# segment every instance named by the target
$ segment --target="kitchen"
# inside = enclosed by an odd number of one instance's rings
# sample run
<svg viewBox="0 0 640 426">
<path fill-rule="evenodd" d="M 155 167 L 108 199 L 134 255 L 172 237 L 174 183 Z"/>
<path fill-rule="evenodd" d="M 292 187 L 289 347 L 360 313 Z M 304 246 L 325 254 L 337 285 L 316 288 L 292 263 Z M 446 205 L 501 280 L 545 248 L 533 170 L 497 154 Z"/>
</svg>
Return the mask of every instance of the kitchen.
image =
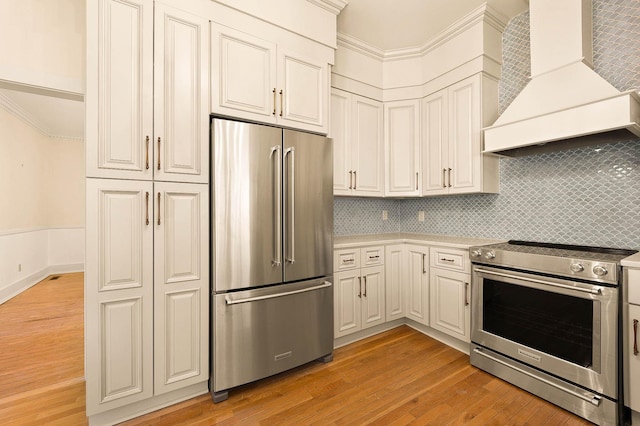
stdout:
<svg viewBox="0 0 640 426">
<path fill-rule="evenodd" d="M 638 236 L 638 182 L 634 175 L 639 155 L 632 141 L 599 147 L 599 151 L 583 149 L 518 158 L 500 160 L 500 195 L 472 195 L 414 199 L 352 198 L 337 197 L 334 202 L 335 220 L 335 232 L 336 236 L 396 232 L 411 232 L 501 239 L 516 238 L 526 240 L 558 241 L 566 243 L 637 248 L 640 244 Z M 407 66 L 399 59 L 383 66 L 390 71 L 389 75 L 373 76 L 374 81 L 367 75 L 362 76 L 364 83 L 344 82 L 350 75 L 341 66 L 339 49 L 333 72 L 334 86 L 381 100 L 383 89 L 385 98 L 388 89 L 392 100 L 401 89 L 399 80 L 405 76 L 393 73 L 395 67 Z M 517 39 L 526 23 L 526 16 L 520 16 L 520 21 L 511 22 L 505 33 L 519 22 L 520 27 L 513 28 L 515 41 L 520 41 L 512 51 L 514 59 L 519 54 L 526 58 L 528 51 L 522 47 L 523 39 Z M 622 90 L 637 88 L 638 82 L 630 81 L 618 88 Z M 619 45 L 605 40 L 600 47 L 606 50 Z M 634 74 L 621 72 L 611 65 L 613 76 Z M 596 60 L 598 57 L 598 35 L 596 31 L 594 47 Z M 594 20 L 602 10 L 598 9 L 598 2 L 594 2 Z M 377 68 L 368 68 L 355 73 L 374 73 Z M 604 68 L 596 63 L 596 70 L 602 73 L 607 70 L 606 61 Z M 528 71 L 512 70 L 514 74 L 527 76 Z M 506 56 L 502 72 L 507 76 L 508 64 Z M 624 45 L 625 52 L 636 47 L 632 44 Z M 608 58 L 623 56 L 613 50 Z M 523 61 L 516 60 L 514 67 L 522 65 Z M 387 220 L 383 220 L 383 211 L 387 211 Z M 420 212 L 424 212 L 424 221 L 420 221 Z M 516 86 L 513 92 L 518 93 L 521 86 Z M 417 85 L 424 83 L 419 75 Z M 380 89 L 370 94 L 371 87 Z M 611 205 L 617 206 L 612 214 Z M 632 22 L 638 15 L 631 15 Z M 505 37 L 505 52 L 508 41 Z M 632 59 L 638 55 L 627 55 Z M 406 59 L 415 62 L 415 58 Z"/>
</svg>

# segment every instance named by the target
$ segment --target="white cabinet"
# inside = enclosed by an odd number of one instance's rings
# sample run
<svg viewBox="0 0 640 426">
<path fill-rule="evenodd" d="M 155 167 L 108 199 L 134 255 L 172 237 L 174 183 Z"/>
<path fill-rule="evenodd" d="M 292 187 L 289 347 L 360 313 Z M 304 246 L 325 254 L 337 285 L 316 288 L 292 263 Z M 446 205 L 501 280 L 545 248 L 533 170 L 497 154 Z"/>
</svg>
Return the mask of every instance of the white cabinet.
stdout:
<svg viewBox="0 0 640 426">
<path fill-rule="evenodd" d="M 208 20 L 162 4 L 146 0 L 100 0 L 87 3 L 86 184 L 86 265 L 85 269 L 87 414 L 91 417 L 134 403 L 146 404 L 156 395 L 205 383 L 208 379 L 208 253 L 209 101 Z"/>
<path fill-rule="evenodd" d="M 469 258 L 466 251 L 446 248 L 431 247 L 430 288 L 430 327 L 443 332 L 466 342 L 470 342 L 470 267 Z"/>
<path fill-rule="evenodd" d="M 640 354 L 634 352 L 634 349 L 640 345 L 640 323 L 636 322 L 640 320 L 640 269 L 630 268 L 626 268 L 624 272 L 626 274 L 624 288 L 625 293 L 624 314 L 624 357 L 624 386 L 625 404 L 635 412 L 640 412 Z"/>
<path fill-rule="evenodd" d="M 383 106 L 380 102 L 336 89 L 332 89 L 331 98 L 331 118 L 329 135 L 334 141 L 334 195 L 373 196 L 383 197 L 384 166 L 383 125 Z"/>
<path fill-rule="evenodd" d="M 429 248 L 425 246 L 407 244 L 406 249 L 407 262 L 406 271 L 407 274 L 405 284 L 406 292 L 405 311 L 406 317 L 424 325 L 429 325 L 429 274 L 428 270 L 429 262 Z"/>
<path fill-rule="evenodd" d="M 85 264 L 86 368 L 87 414 L 90 415 L 145 399 L 153 395 L 153 225 L 152 182 L 103 179 L 86 179 L 86 260 Z"/>
<path fill-rule="evenodd" d="M 211 92 L 213 113 L 291 127 L 323 133 L 327 133 L 328 93 L 329 69 L 328 63 L 310 55 L 294 51 L 281 44 L 212 22 L 211 62 L 212 72 Z"/>
<path fill-rule="evenodd" d="M 405 248 L 404 244 L 393 244 L 385 247 L 385 261 L 386 307 L 386 320 L 389 321 L 405 317 L 404 303 L 404 295 L 405 265 Z"/>
<path fill-rule="evenodd" d="M 155 183 L 154 190 L 156 203 L 154 211 L 153 225 L 155 229 L 154 240 L 154 388 L 156 395 L 200 382 L 208 380 L 209 348 L 209 336 L 208 318 L 209 286 L 209 227 L 208 214 L 209 210 L 208 189 L 206 185 L 169 183 Z"/>
<path fill-rule="evenodd" d="M 384 250 L 382 246 L 362 248 L 335 250 L 334 255 L 335 274 L 334 279 L 334 338 L 341 337 L 385 322 Z"/>
<path fill-rule="evenodd" d="M 87 137 L 92 142 L 87 144 L 87 176 L 129 179 L 193 182 L 208 183 L 208 121 L 206 117 L 208 109 L 208 72 L 207 49 L 209 36 L 207 20 L 157 3 L 154 22 L 154 2 L 149 0 L 122 1 L 101 0 L 90 8 L 88 13 L 94 15 L 97 32 L 88 31 L 86 44 L 96 46 L 88 49 L 87 110 L 96 114 L 86 114 Z"/>
<path fill-rule="evenodd" d="M 156 3 L 155 7 L 154 48 L 154 90 L 153 94 L 154 114 L 154 179 L 164 181 L 207 183 L 209 178 L 209 122 L 208 118 L 209 106 L 209 65 L 208 61 L 209 25 L 208 20 Z"/>
<path fill-rule="evenodd" d="M 497 100 L 497 82 L 477 74 L 422 99 L 421 111 L 422 119 L 422 195 L 435 195 L 498 191 L 499 160 L 496 156 L 482 154 L 482 127 L 491 123 L 496 116 Z"/>
<path fill-rule="evenodd" d="M 419 100 L 392 101 L 384 104 L 385 160 L 385 196 L 420 196 L 420 190 L 420 104 Z"/>
</svg>

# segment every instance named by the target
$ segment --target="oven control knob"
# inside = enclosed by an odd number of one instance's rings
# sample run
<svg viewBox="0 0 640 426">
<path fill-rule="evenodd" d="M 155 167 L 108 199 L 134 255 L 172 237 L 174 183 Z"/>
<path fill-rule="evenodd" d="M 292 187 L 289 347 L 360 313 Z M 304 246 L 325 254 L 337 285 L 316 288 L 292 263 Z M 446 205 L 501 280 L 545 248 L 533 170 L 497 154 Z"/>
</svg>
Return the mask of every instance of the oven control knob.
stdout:
<svg viewBox="0 0 640 426">
<path fill-rule="evenodd" d="M 601 265 L 595 265 L 593 268 L 593 273 L 598 276 L 603 276 L 608 274 L 608 271 L 606 267 Z"/>
<path fill-rule="evenodd" d="M 479 249 L 476 249 L 471 251 L 471 257 L 481 257 L 482 253 L 483 252 Z"/>
<path fill-rule="evenodd" d="M 494 251 L 487 251 L 484 256 L 485 256 L 486 259 L 494 259 L 496 256 Z"/>
<path fill-rule="evenodd" d="M 583 272 L 584 270 L 584 266 L 580 263 L 572 263 L 570 267 L 571 271 L 575 273 Z"/>
</svg>

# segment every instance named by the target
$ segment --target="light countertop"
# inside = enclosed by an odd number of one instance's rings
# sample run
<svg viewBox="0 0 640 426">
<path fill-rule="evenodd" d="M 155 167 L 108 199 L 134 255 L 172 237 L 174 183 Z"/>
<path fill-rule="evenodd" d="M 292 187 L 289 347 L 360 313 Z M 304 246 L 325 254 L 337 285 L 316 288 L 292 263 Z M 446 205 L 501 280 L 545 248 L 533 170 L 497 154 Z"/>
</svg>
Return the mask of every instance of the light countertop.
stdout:
<svg viewBox="0 0 640 426">
<path fill-rule="evenodd" d="M 350 248 L 357 246 L 361 246 L 384 245 L 396 243 L 412 243 L 433 245 L 456 248 L 467 249 L 472 246 L 491 244 L 506 241 L 502 240 L 457 236 L 406 233 L 392 233 L 388 234 L 359 235 L 349 236 L 334 236 L 334 249 Z"/>
<path fill-rule="evenodd" d="M 640 252 L 639 252 L 622 260 L 621 263 L 623 267 L 625 267 L 640 268 Z"/>
</svg>

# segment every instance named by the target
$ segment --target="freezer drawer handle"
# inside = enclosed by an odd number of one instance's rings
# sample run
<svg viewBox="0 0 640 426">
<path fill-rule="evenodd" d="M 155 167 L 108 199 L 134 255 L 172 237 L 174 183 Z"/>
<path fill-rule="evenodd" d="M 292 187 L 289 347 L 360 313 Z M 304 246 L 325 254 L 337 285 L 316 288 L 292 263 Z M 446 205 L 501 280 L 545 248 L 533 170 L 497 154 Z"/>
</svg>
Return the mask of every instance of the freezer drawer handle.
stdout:
<svg viewBox="0 0 640 426">
<path fill-rule="evenodd" d="M 535 376 L 527 371 L 516 366 L 496 358 L 484 352 L 479 348 L 475 348 L 473 352 L 502 365 L 510 368 L 529 377 L 544 383 L 557 389 L 590 403 L 595 406 L 599 406 L 601 398 L 597 395 L 587 396 L 574 391 L 544 378 Z"/>
<path fill-rule="evenodd" d="M 590 289 L 585 288 L 575 287 L 568 285 L 541 280 L 527 278 L 514 275 L 501 273 L 488 270 L 480 268 L 474 268 L 474 272 L 484 273 L 490 275 L 500 276 L 502 277 L 516 279 L 524 281 L 529 282 L 547 285 L 554 287 L 561 288 L 569 290 L 598 295 L 602 293 L 602 288 L 598 287 L 588 288 Z"/>
<path fill-rule="evenodd" d="M 269 295 L 252 297 L 241 299 L 233 300 L 230 295 L 225 295 L 225 302 L 229 305 L 263 300 L 275 298 L 292 295 L 321 289 L 333 286 L 330 282 L 326 281 L 323 284 L 298 290 L 296 290 L 280 293 Z"/>
</svg>

